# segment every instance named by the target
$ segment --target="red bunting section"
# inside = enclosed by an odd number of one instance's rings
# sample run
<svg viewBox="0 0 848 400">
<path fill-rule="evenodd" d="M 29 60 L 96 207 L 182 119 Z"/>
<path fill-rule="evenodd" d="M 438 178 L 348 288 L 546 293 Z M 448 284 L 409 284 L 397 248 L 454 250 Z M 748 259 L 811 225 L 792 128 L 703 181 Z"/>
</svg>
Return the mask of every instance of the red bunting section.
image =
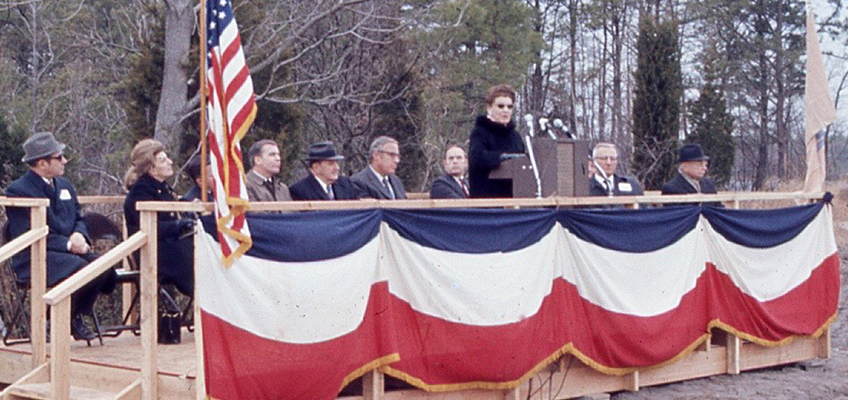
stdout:
<svg viewBox="0 0 848 400">
<path fill-rule="evenodd" d="M 334 399 L 341 387 L 374 367 L 427 391 L 447 391 L 476 388 L 491 389 L 513 388 L 565 353 L 572 354 L 591 367 L 605 374 L 622 374 L 673 362 L 691 351 L 706 338 L 710 328 L 717 327 L 760 345 L 779 346 L 799 335 L 819 336 L 836 314 L 839 291 L 839 258 L 834 253 L 814 269 L 809 279 L 778 298 L 763 303 L 743 293 L 729 278 L 709 263 L 693 290 L 683 296 L 678 307 L 659 315 L 644 317 L 610 312 L 582 298 L 573 285 L 559 278 L 555 281 L 550 295 L 545 298 L 539 312 L 515 323 L 497 326 L 477 326 L 450 322 L 417 312 L 409 304 L 390 294 L 387 282 L 373 284 L 364 319 L 356 330 L 333 340 L 308 344 L 291 344 L 260 337 L 230 324 L 204 311 L 202 315 L 207 393 L 211 398 L 220 400 L 277 399 Z"/>
</svg>

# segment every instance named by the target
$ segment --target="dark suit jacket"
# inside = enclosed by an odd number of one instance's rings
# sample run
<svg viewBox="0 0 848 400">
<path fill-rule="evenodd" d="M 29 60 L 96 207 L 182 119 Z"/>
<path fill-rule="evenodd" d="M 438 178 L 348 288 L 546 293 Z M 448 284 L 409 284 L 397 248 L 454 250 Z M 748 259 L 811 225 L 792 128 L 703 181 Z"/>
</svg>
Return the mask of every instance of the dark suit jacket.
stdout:
<svg viewBox="0 0 848 400">
<path fill-rule="evenodd" d="M 449 174 L 445 173 L 434 180 L 430 192 L 430 199 L 463 199 L 467 198 L 466 194 L 458 182 Z"/>
<path fill-rule="evenodd" d="M 695 194 L 699 193 L 694 186 L 692 186 L 678 171 L 674 177 L 663 185 L 661 189 L 662 194 Z M 713 194 L 717 193 L 714 183 L 709 178 L 705 177 L 698 181 L 701 189 L 700 193 L 707 194 Z M 702 204 L 705 205 L 717 207 L 724 207 L 720 202 L 707 202 Z M 675 203 L 673 204 L 666 204 L 669 205 L 699 205 L 702 203 Z"/>
<path fill-rule="evenodd" d="M 87 258 L 70 252 L 67 247 L 70 236 L 75 232 L 80 232 L 90 244 L 89 235 L 80 212 L 80 208 L 74 187 L 67 179 L 60 177 L 54 178 L 55 191 L 35 172 L 30 170 L 21 177 L 11 183 L 6 190 L 7 197 L 44 198 L 50 199 L 50 205 L 47 211 L 47 222 L 49 229 L 47 240 L 47 286 L 53 286 L 88 264 L 96 255 Z M 30 230 L 30 215 L 29 208 L 15 207 L 6 207 L 10 240 Z M 12 266 L 19 281 L 27 281 L 30 277 L 30 251 L 26 250 L 15 255 L 12 260 Z"/>
<path fill-rule="evenodd" d="M 359 190 L 361 197 L 365 198 L 382 199 L 390 199 L 390 194 L 371 169 L 367 166 L 350 178 Z M 395 174 L 389 176 L 389 181 L 395 193 L 397 199 L 406 199 L 406 194 L 403 183 Z"/>
<path fill-rule="evenodd" d="M 316 178 L 311 174 L 291 185 L 289 188 L 293 200 L 298 201 L 323 200 L 329 200 L 328 195 Z M 359 191 L 352 181 L 348 178 L 343 176 L 339 176 L 338 180 L 331 185 L 334 194 L 335 200 L 355 200 L 360 198 Z"/>
<path fill-rule="evenodd" d="M 613 177 L 614 184 L 613 191 L 613 196 L 632 196 L 643 195 L 643 191 L 638 181 L 633 177 L 614 174 Z M 608 194 L 605 187 L 593 177 L 588 178 L 589 192 L 589 196 L 607 196 Z M 627 189 L 629 184 L 631 190 L 628 191 L 623 189 Z"/>
</svg>

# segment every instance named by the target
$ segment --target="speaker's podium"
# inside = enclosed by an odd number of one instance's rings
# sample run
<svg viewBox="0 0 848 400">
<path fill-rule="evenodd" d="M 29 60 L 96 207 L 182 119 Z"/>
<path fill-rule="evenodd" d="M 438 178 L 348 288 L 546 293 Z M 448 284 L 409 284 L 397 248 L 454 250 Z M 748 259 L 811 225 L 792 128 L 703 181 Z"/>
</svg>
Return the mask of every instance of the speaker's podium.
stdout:
<svg viewBox="0 0 848 400">
<path fill-rule="evenodd" d="M 555 139 L 540 136 L 531 139 L 540 176 L 542 197 L 556 196 L 571 197 L 588 196 L 588 182 L 589 143 L 585 140 Z M 526 154 L 520 157 L 503 161 L 497 169 L 490 171 L 489 179 L 500 179 L 512 181 L 513 197 L 518 198 L 532 198 L 536 197 L 537 188 L 531 160 Z"/>
</svg>

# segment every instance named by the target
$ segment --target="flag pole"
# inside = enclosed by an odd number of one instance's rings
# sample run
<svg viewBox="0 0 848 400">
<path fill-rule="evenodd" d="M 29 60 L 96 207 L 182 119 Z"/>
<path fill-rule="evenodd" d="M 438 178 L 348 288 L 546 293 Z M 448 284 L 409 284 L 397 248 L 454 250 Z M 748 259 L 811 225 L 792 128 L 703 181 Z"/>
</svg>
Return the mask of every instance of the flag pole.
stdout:
<svg viewBox="0 0 848 400">
<path fill-rule="evenodd" d="M 207 158 L 207 150 L 206 107 L 206 97 L 207 93 L 206 76 L 206 55 L 207 51 L 206 26 L 206 0 L 200 0 L 200 14 L 199 23 L 200 27 L 199 34 L 199 43 L 200 47 L 199 56 L 200 62 L 199 66 L 200 78 L 200 136 L 201 148 L 200 152 L 201 172 L 201 201 L 204 202 L 210 201 L 207 197 L 208 190 L 207 185 L 209 172 L 207 168 L 208 163 Z"/>
</svg>

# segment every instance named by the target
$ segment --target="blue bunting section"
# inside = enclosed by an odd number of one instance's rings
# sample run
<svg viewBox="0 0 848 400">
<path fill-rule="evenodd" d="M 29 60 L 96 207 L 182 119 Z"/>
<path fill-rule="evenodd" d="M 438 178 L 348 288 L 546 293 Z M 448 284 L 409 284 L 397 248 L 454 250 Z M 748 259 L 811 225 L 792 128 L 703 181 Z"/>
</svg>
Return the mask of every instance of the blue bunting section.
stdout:
<svg viewBox="0 0 848 400">
<path fill-rule="evenodd" d="M 710 328 L 718 327 L 761 345 L 778 346 L 799 335 L 819 335 L 835 316 L 839 293 L 839 266 L 829 205 L 818 204 L 776 210 L 748 211 L 690 207 L 637 210 L 378 210 L 289 213 L 248 217 L 255 245 L 229 268 L 223 266 L 214 234 L 199 236 L 197 284 L 203 324 L 207 392 L 213 399 L 332 399 L 349 381 L 375 368 L 429 391 L 448 391 L 475 388 L 504 389 L 514 387 L 563 354 L 573 354 L 592 368 L 611 375 L 671 363 L 704 341 Z"/>
</svg>

